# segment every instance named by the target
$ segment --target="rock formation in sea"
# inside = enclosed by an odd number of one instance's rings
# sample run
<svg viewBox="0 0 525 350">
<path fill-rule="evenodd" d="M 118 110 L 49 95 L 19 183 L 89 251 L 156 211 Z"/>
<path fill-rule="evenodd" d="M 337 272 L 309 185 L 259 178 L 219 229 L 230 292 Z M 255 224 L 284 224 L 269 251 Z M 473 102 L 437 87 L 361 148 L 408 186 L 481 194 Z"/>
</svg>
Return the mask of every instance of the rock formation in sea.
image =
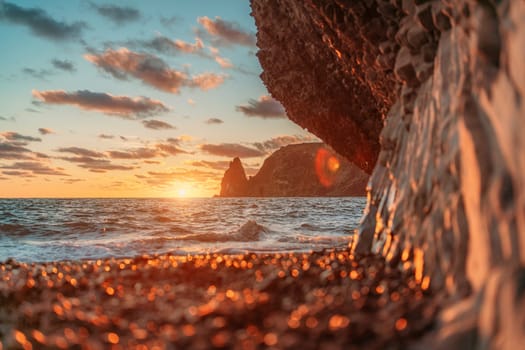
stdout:
<svg viewBox="0 0 525 350">
<path fill-rule="evenodd" d="M 226 171 L 221 182 L 221 188 L 220 197 L 234 197 L 243 196 L 246 192 L 248 183 L 245 171 L 239 158 L 237 157 L 230 162 L 229 168 Z"/>
<path fill-rule="evenodd" d="M 221 185 L 220 197 L 240 197 L 244 196 L 257 197 L 321 196 L 364 196 L 368 175 L 356 166 L 338 155 L 323 143 L 305 143 L 285 146 L 271 154 L 264 162 L 257 174 L 247 179 L 241 162 L 238 157 L 231 161 L 229 169 L 225 172 Z"/>
<path fill-rule="evenodd" d="M 511 349 L 525 341 L 525 133 L 525 2 L 517 0 L 487 1 L 457 0 L 251 0 L 257 28 L 258 57 L 264 71 L 261 76 L 272 96 L 283 104 L 290 119 L 317 135 L 340 154 L 370 173 L 367 209 L 352 250 L 357 254 L 374 253 L 383 255 L 389 264 L 414 273 L 417 281 L 433 291 L 443 310 L 437 321 L 436 348 L 465 346 L 482 349 L 491 348 Z"/>
</svg>

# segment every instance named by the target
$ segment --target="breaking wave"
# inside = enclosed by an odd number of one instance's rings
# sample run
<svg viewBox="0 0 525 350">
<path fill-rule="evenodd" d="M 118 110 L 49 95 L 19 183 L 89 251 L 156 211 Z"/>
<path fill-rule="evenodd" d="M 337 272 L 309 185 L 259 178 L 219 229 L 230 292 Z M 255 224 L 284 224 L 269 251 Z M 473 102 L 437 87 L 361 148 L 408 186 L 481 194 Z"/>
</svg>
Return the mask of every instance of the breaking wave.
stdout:
<svg viewBox="0 0 525 350">
<path fill-rule="evenodd" d="M 23 261 L 46 261 L 116 257 L 127 257 L 165 253 L 179 254 L 213 252 L 275 252 L 308 251 L 348 245 L 352 230 L 357 227 L 366 199 L 362 198 L 211 198 L 207 199 L 62 199 L 0 200 L 0 262 L 11 257 Z"/>
</svg>

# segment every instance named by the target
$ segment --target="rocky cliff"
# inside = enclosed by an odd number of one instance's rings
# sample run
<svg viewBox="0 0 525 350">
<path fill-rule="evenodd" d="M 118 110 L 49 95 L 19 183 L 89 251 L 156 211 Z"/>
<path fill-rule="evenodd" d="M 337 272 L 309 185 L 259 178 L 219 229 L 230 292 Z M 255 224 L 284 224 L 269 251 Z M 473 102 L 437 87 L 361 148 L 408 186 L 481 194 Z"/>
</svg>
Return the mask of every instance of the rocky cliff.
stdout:
<svg viewBox="0 0 525 350">
<path fill-rule="evenodd" d="M 342 155 L 372 174 L 368 186 L 368 205 L 353 250 L 356 254 L 373 253 L 382 254 L 389 264 L 413 272 L 417 282 L 433 291 L 444 310 L 437 323 L 437 340 L 432 347 L 515 348 L 525 340 L 525 171 L 525 2 L 518 0 L 487 1 L 410 0 L 251 0 L 258 31 L 259 59 L 264 70 L 261 76 L 272 95 L 283 103 L 290 118 L 320 137 Z"/>
<path fill-rule="evenodd" d="M 366 173 L 353 164 L 337 155 L 325 145 L 321 143 L 306 143 L 285 146 L 276 151 L 267 158 L 256 175 L 247 179 L 239 158 L 235 158 L 226 172 L 221 183 L 221 197 L 240 197 L 244 196 L 257 197 L 322 196 L 364 196 L 368 177 Z"/>
<path fill-rule="evenodd" d="M 230 162 L 229 168 L 226 171 L 221 182 L 221 186 L 220 197 L 235 197 L 242 196 L 246 193 L 248 184 L 245 171 L 239 158 L 237 157 Z"/>
</svg>

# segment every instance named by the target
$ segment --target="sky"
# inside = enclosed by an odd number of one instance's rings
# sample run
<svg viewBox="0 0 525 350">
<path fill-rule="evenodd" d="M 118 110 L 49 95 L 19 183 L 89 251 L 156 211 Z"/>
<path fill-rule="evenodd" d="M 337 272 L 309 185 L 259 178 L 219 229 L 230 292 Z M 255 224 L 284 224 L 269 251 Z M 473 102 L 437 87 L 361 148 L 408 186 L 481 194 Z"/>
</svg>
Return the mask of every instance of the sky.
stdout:
<svg viewBox="0 0 525 350">
<path fill-rule="evenodd" d="M 0 33 L 2 52 L 0 58 L 0 197 L 208 197 L 219 193 L 221 178 L 233 157 L 240 157 L 249 175 L 253 175 L 268 155 L 285 144 L 316 141 L 315 137 L 287 119 L 283 107 L 271 97 L 259 77 L 261 70 L 256 54 L 255 23 L 247 0 L 210 1 L 121 1 L 112 3 L 101 1 L 0 1 Z"/>
</svg>

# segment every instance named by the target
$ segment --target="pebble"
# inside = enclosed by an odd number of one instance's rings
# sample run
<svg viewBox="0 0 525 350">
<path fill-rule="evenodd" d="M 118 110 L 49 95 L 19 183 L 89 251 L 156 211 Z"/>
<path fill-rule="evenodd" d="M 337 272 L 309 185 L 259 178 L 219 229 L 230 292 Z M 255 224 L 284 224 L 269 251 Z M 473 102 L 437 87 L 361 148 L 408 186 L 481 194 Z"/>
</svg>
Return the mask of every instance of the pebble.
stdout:
<svg viewBox="0 0 525 350">
<path fill-rule="evenodd" d="M 106 348 L 147 349 L 212 348 L 257 349 L 261 348 L 342 349 L 362 348 L 373 349 L 401 349 L 431 327 L 437 307 L 426 285 L 421 286 L 410 272 L 401 272 L 387 266 L 381 257 L 371 256 L 356 257 L 345 251 L 328 250 L 324 252 L 228 255 L 221 254 L 188 256 L 161 255 L 135 258 L 24 264 L 10 259 L 0 265 L 0 349 L 56 348 L 101 349 Z"/>
</svg>

